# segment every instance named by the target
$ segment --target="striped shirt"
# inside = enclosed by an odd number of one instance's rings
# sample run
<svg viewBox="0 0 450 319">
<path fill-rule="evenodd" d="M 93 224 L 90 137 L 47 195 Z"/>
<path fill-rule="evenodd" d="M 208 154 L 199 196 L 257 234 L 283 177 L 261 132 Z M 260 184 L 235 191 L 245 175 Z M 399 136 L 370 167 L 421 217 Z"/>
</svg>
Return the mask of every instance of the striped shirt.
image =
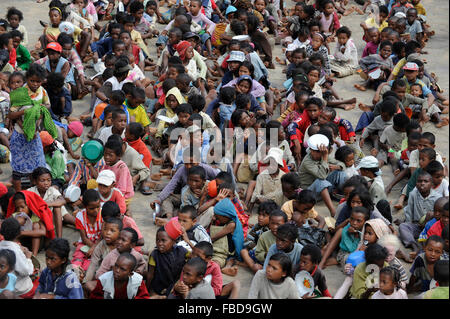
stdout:
<svg viewBox="0 0 450 319">
<path fill-rule="evenodd" d="M 85 159 L 81 159 L 76 166 L 72 176 L 69 182 L 69 185 L 81 186 L 79 185 L 83 184 L 87 184 L 87 181 L 94 178 L 90 175 L 90 171 L 86 164 L 86 160 Z M 103 169 L 106 164 L 105 163 L 103 159 L 99 160 L 94 166 L 95 169 L 99 172 Z"/>
<path fill-rule="evenodd" d="M 89 223 L 86 210 L 84 208 L 83 210 L 78 212 L 76 216 L 76 220 L 75 223 L 76 229 L 80 230 L 84 230 L 86 233 L 86 237 L 90 240 L 95 243 L 99 240 L 101 236 L 102 222 L 101 212 L 100 210 L 98 214 L 95 223 L 92 225 Z M 82 243 L 81 235 L 78 241 L 77 242 Z"/>
</svg>

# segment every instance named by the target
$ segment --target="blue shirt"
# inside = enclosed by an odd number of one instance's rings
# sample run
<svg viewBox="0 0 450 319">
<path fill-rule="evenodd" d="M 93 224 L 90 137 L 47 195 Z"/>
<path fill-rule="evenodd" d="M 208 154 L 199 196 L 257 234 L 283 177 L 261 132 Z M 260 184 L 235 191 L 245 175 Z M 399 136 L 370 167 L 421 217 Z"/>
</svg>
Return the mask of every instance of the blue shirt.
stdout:
<svg viewBox="0 0 450 319">
<path fill-rule="evenodd" d="M 8 273 L 7 276 L 9 277 L 8 282 L 5 288 L 0 288 L 0 293 L 6 290 L 12 291 L 13 292 L 15 291 L 15 287 L 17 278 L 15 274 L 11 273 Z"/>
<path fill-rule="evenodd" d="M 127 107 L 128 106 L 124 103 L 125 104 L 121 104 L 123 105 L 121 106 L 124 111 L 125 111 L 127 119 L 127 123 L 128 125 L 130 121 L 130 117 Z M 104 119 L 104 110 L 103 112 L 100 116 L 99 119 L 103 121 Z M 108 106 L 110 105 L 109 103 Z"/>
<path fill-rule="evenodd" d="M 303 247 L 300 243 L 296 242 L 295 241 L 293 249 L 288 253 L 285 252 L 281 250 L 278 250 L 276 244 L 272 244 L 267 253 L 263 268 L 265 269 L 269 262 L 271 256 L 277 253 L 285 253 L 291 259 L 292 265 L 292 269 L 296 269 L 300 262 L 301 250 L 302 252 Z"/>
<path fill-rule="evenodd" d="M 82 287 L 76 274 L 72 270 L 68 270 L 63 274 L 57 277 L 53 277 L 51 270 L 47 268 L 43 270 L 39 279 L 39 285 L 37 291 L 40 293 L 46 294 L 51 293 L 55 295 L 54 299 L 84 299 L 84 295 Z"/>
</svg>

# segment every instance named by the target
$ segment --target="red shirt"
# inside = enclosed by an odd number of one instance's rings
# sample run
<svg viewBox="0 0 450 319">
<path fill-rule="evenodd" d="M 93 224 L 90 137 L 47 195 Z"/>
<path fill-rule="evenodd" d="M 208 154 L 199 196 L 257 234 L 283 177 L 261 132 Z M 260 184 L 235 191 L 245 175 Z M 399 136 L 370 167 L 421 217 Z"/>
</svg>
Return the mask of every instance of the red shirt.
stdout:
<svg viewBox="0 0 450 319">
<path fill-rule="evenodd" d="M 128 144 L 136 150 L 139 154 L 143 155 L 143 160 L 144 164 L 149 168 L 152 160 L 152 156 L 149 150 L 145 144 L 141 139 L 138 139 L 134 141 L 127 141 Z"/>
<path fill-rule="evenodd" d="M 102 206 L 104 202 L 111 201 L 117 203 L 120 209 L 120 212 L 122 215 L 125 214 L 126 210 L 126 204 L 125 199 L 122 193 L 119 189 L 115 188 L 113 188 L 111 196 L 108 198 L 103 198 L 100 194 L 100 201 Z"/>
<path fill-rule="evenodd" d="M 104 299 L 104 294 L 103 287 L 100 280 L 97 279 L 97 284 L 95 288 L 91 293 L 89 297 L 91 299 Z M 141 284 L 134 299 L 150 299 L 150 296 L 147 290 L 144 279 L 141 283 Z M 127 285 L 125 285 L 120 289 L 116 289 L 114 292 L 114 299 L 128 299 L 127 292 Z"/>
<path fill-rule="evenodd" d="M 428 238 L 433 235 L 436 235 L 441 237 L 442 232 L 443 228 L 443 225 L 441 220 L 438 220 L 440 221 L 434 223 L 429 230 L 428 229 L 427 236 Z"/>
<path fill-rule="evenodd" d="M 128 228 L 128 227 L 133 229 L 137 232 L 138 236 L 138 239 L 142 239 L 143 238 L 142 234 L 139 229 L 136 223 L 133 218 L 129 217 L 130 216 L 123 215 L 122 224 L 123 222 L 123 228 Z M 142 246 L 136 246 L 134 249 L 140 253 L 141 253 Z"/>
</svg>

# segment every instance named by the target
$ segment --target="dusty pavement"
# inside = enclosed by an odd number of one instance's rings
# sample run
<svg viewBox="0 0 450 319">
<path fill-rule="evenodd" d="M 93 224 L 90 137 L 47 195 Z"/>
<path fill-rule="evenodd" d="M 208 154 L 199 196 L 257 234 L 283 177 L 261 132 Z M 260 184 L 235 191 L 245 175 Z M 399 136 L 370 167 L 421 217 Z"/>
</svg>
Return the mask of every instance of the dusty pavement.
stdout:
<svg viewBox="0 0 450 319">
<path fill-rule="evenodd" d="M 422 57 L 427 60 L 426 68 L 431 72 L 435 72 L 439 77 L 439 83 L 447 95 L 449 91 L 449 36 L 448 32 L 449 22 L 449 2 L 438 0 L 421 0 L 426 9 L 429 23 L 436 32 L 435 36 L 430 40 L 426 48 L 428 54 Z M 24 21 L 22 22 L 28 31 L 29 41 L 28 49 L 32 49 L 43 29 L 39 24 L 39 20 L 48 21 L 48 1 L 38 4 L 33 0 L 1 0 L 0 5 L 0 15 L 2 19 L 6 14 L 6 7 L 15 6 L 24 13 Z M 150 203 L 157 195 L 144 196 L 138 191 L 131 204 L 131 209 L 133 217 L 136 221 L 145 237 L 145 249 L 153 249 L 155 241 L 156 226 L 152 224 Z M 341 97 L 346 98 L 356 97 L 359 102 L 370 103 L 373 96 L 373 91 L 363 92 L 357 91 L 352 85 L 360 81 L 359 76 L 355 75 L 337 81 L 334 86 Z M 362 39 L 362 30 L 359 26 L 365 17 L 354 13 L 341 19 L 341 24 L 349 27 L 352 31 L 352 35 L 360 55 L 364 47 Z M 433 132 L 437 137 L 437 149 L 445 158 L 449 159 L 449 137 L 447 128 L 437 130 L 434 125 L 427 123 L 423 130 Z M 253 274 L 248 269 L 240 268 L 238 274 L 235 278 L 224 276 L 224 284 L 236 278 L 241 282 L 240 298 L 247 298 L 248 292 Z M 324 269 L 331 294 L 334 294 L 344 279 L 342 272 L 335 266 Z M 276 69 L 270 71 L 270 80 L 273 86 L 281 87 L 285 77 L 279 64 L 275 63 Z M 73 101 L 73 115 L 78 116 L 89 108 L 89 96 L 80 101 Z M 339 115 L 349 120 L 355 126 L 359 117 L 362 112 L 357 108 L 351 111 L 338 110 Z M 71 242 L 77 241 L 79 234 L 72 228 L 64 227 L 63 236 Z M 11 168 L 9 164 L 1 164 L 0 168 L 4 171 L 0 176 L 0 181 L 8 181 L 11 177 Z M 395 201 L 398 197 L 404 182 L 395 187 L 389 196 L 389 200 Z M 386 185 L 392 178 L 390 167 L 383 167 L 383 178 Z M 321 203 L 315 207 L 322 216 L 329 216 L 328 209 Z M 157 39 L 151 39 L 148 45 L 153 57 L 156 61 L 156 50 L 154 44 Z M 282 56 L 281 46 L 276 46 L 274 50 L 274 56 Z M 45 266 L 44 253 L 40 251 L 38 258 L 43 266 Z M 288 0 L 287 7 L 291 8 L 294 1 Z M 85 138 L 89 128 L 85 128 L 83 136 Z M 250 221 L 255 222 L 257 217 L 253 215 Z M 153 167 L 153 172 L 157 172 L 160 167 Z M 148 71 L 146 75 L 153 79 Z M 159 30 L 165 26 L 158 25 Z M 329 48 L 334 49 L 333 42 Z M 349 5 L 356 4 L 351 0 Z M 86 72 L 91 75 L 92 70 Z M 161 181 L 167 183 L 168 179 Z M 403 212 L 398 212 L 398 217 Z M 406 265 L 408 269 L 411 265 Z"/>
</svg>

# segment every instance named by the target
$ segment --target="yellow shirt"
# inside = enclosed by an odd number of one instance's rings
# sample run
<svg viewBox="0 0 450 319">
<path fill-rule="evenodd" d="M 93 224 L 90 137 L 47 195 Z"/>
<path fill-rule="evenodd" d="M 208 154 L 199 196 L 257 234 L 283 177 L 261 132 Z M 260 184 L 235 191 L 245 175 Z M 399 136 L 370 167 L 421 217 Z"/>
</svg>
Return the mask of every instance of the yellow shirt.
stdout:
<svg viewBox="0 0 450 319">
<path fill-rule="evenodd" d="M 129 115 L 134 117 L 136 122 L 141 123 L 144 128 L 150 124 L 150 121 L 146 112 L 143 106 L 141 105 L 140 105 L 135 108 L 130 108 L 132 107 L 127 106 L 127 109 L 129 113 Z"/>
<path fill-rule="evenodd" d="M 46 30 L 45 34 L 46 36 L 51 38 L 52 40 L 56 42 L 58 37 L 61 32 L 58 27 L 56 28 L 52 27 L 48 27 Z M 74 26 L 75 28 L 75 30 L 72 36 L 74 40 L 74 44 L 77 44 L 79 41 L 79 36 L 83 30 L 78 27 Z"/>
<path fill-rule="evenodd" d="M 366 27 L 373 28 L 371 27 L 379 28 L 377 29 L 381 32 L 385 27 L 388 27 L 388 22 L 386 20 L 379 25 L 376 21 L 374 17 L 368 17 L 370 18 L 366 19 L 364 23 L 368 26 Z"/>
<path fill-rule="evenodd" d="M 421 3 L 419 3 L 415 6 L 414 7 L 417 11 L 418 15 L 422 15 L 426 16 L 426 11 L 424 7 Z"/>
<path fill-rule="evenodd" d="M 281 210 L 287 215 L 289 220 L 291 220 L 294 211 L 293 204 L 293 202 L 295 201 L 291 200 L 286 202 L 281 206 Z M 306 218 L 309 219 L 309 218 L 313 219 L 317 217 L 318 215 L 317 211 L 313 208 L 309 211 L 308 212 Z"/>
<path fill-rule="evenodd" d="M 141 34 L 137 31 L 133 29 L 130 34 L 131 34 L 131 38 L 144 52 L 147 57 L 150 57 L 150 53 L 145 43 L 142 38 Z"/>
</svg>

